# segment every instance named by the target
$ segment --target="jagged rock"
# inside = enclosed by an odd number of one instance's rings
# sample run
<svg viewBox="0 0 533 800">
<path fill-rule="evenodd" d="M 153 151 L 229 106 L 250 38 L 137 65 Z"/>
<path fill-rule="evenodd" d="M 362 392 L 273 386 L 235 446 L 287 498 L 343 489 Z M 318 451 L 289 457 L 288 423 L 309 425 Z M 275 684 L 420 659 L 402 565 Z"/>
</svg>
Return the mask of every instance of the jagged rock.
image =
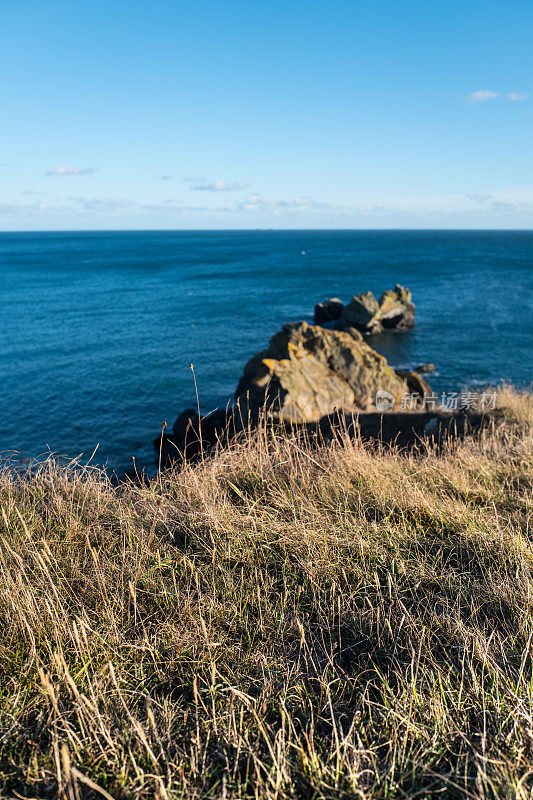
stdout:
<svg viewBox="0 0 533 800">
<path fill-rule="evenodd" d="M 180 413 L 171 433 L 163 433 L 153 442 L 161 464 L 201 458 L 220 441 L 227 443 L 246 428 L 255 426 L 263 409 L 281 424 L 312 431 L 333 430 L 341 413 L 352 419 L 354 412 L 367 420 L 364 424 L 367 435 L 381 436 L 384 416 L 393 432 L 393 419 L 407 393 L 421 398 L 415 404 L 418 409 L 424 406 L 424 396 L 432 392 L 420 375 L 413 371 L 394 371 L 384 358 L 365 342 L 362 333 L 373 333 L 384 329 L 401 330 L 414 324 L 414 308 L 409 290 L 397 285 L 394 290 L 385 292 L 378 301 L 370 292 L 355 296 L 347 307 L 336 297 L 315 306 L 315 319 L 327 327 L 300 322 L 288 323 L 271 339 L 268 348 L 256 354 L 246 364 L 235 394 L 236 405 L 200 417 L 193 408 Z M 414 438 L 413 427 L 409 422 L 410 437 Z"/>
<path fill-rule="evenodd" d="M 411 293 L 408 289 L 397 284 L 393 290 L 388 290 L 383 293 L 379 300 L 379 313 L 381 325 L 385 329 L 404 330 L 413 326 L 415 317 L 415 308 L 412 302 L 412 297 Z"/>
<path fill-rule="evenodd" d="M 376 394 L 380 389 L 392 396 L 391 408 L 398 408 L 403 395 L 408 391 L 407 383 L 394 372 L 385 359 L 364 342 L 345 331 L 334 331 L 300 322 L 286 326 L 272 338 L 267 349 L 256 354 L 246 365 L 235 394 L 236 399 L 252 408 L 260 408 L 266 405 L 275 417 L 293 422 L 311 422 L 339 410 L 373 410 Z"/>
<path fill-rule="evenodd" d="M 373 329 L 377 323 L 377 319 L 379 312 L 379 305 L 371 291 L 366 293 L 354 296 L 348 305 L 344 307 L 343 312 L 335 327 L 340 330 L 344 330 L 351 327 L 363 332 L 373 332 Z"/>
<path fill-rule="evenodd" d="M 340 299 L 335 297 L 336 298 L 329 298 L 315 305 L 314 316 L 315 324 L 319 325 L 338 320 L 341 316 L 344 308 L 344 304 Z"/>
<path fill-rule="evenodd" d="M 421 364 L 415 367 L 415 371 L 419 373 L 430 373 L 434 372 L 436 368 L 434 363 L 427 363 L 425 364 Z"/>
<path fill-rule="evenodd" d="M 414 325 L 415 311 L 410 290 L 397 284 L 394 289 L 385 291 L 377 301 L 372 292 L 356 295 L 344 308 L 341 315 L 335 324 L 335 329 L 342 330 L 353 327 L 364 333 L 378 333 L 385 329 L 398 331 L 405 330 Z"/>
</svg>

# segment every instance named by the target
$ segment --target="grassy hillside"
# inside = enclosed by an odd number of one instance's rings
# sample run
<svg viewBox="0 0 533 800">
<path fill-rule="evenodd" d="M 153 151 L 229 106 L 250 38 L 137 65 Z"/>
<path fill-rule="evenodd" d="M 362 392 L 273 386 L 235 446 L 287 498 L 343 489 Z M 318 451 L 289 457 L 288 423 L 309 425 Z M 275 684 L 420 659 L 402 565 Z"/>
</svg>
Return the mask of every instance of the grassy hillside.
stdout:
<svg viewBox="0 0 533 800">
<path fill-rule="evenodd" d="M 533 549 L 531 525 L 533 397 L 501 391 L 494 428 L 440 453 L 405 456 L 392 452 L 372 452 L 347 438 L 316 451 L 290 438 L 278 439 L 264 428 L 211 460 L 160 477 L 149 487 L 111 486 L 102 473 L 45 466 L 24 482 L 5 472 L 0 481 L 0 781 L 2 796 L 88 798 L 268 797 L 279 798 L 531 797 L 533 786 Z"/>
</svg>

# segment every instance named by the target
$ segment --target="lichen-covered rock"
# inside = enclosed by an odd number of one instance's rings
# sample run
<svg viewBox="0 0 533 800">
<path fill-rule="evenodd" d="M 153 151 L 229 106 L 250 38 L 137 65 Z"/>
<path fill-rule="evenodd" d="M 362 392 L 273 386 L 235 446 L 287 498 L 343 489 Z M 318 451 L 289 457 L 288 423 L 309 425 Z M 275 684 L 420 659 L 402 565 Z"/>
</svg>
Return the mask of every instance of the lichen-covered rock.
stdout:
<svg viewBox="0 0 533 800">
<path fill-rule="evenodd" d="M 388 290 L 383 293 L 379 300 L 379 321 L 384 329 L 404 330 L 414 325 L 415 311 L 411 293 L 408 289 L 397 284 L 393 290 Z"/>
<path fill-rule="evenodd" d="M 410 290 L 397 284 L 394 289 L 385 291 L 381 296 L 378 301 L 371 292 L 354 296 L 349 304 L 345 306 L 340 317 L 335 324 L 336 330 L 345 330 L 351 326 L 364 333 L 378 333 L 384 330 L 406 330 L 414 325 L 415 309 Z"/>
<path fill-rule="evenodd" d="M 287 325 L 271 339 L 269 347 L 255 355 L 246 365 L 235 395 L 239 402 L 253 408 L 260 408 L 266 405 L 274 416 L 293 422 L 311 422 L 339 410 L 369 410 L 374 408 L 376 393 L 381 390 L 392 395 L 391 408 L 398 408 L 404 393 L 408 391 L 406 381 L 396 375 L 385 359 L 362 340 L 345 331 L 330 330 L 300 322 Z"/>
<path fill-rule="evenodd" d="M 416 440 L 420 426 L 409 420 L 414 411 L 423 420 L 421 431 L 429 418 L 424 411 L 424 395 L 431 395 L 431 389 L 421 376 L 410 370 L 393 370 L 384 358 L 371 348 L 357 329 L 351 327 L 346 331 L 332 330 L 299 322 L 286 324 L 271 340 L 268 347 L 251 358 L 246 365 L 235 394 L 236 403 L 199 417 L 198 412 L 191 408 L 181 413 L 174 425 L 172 433 L 163 433 L 154 443 L 160 465 L 201 458 L 219 444 L 231 441 L 245 430 L 256 426 L 263 408 L 281 425 L 308 431 L 312 435 L 327 436 L 339 427 L 354 425 L 354 411 L 358 416 L 361 435 L 395 441 L 405 428 L 407 441 Z M 401 413 L 405 405 L 402 400 L 409 395 L 408 413 Z"/>
<path fill-rule="evenodd" d="M 315 324 L 320 325 L 338 320 L 341 316 L 344 308 L 344 304 L 340 299 L 335 297 L 336 298 L 329 298 L 315 305 L 314 316 Z"/>
<path fill-rule="evenodd" d="M 360 331 L 367 332 L 372 332 L 376 324 L 379 313 L 379 305 L 372 292 L 368 292 L 354 296 L 348 305 L 344 307 L 343 312 L 335 328 L 343 331 L 349 327 L 353 327 Z"/>
<path fill-rule="evenodd" d="M 414 308 L 409 290 L 397 285 L 395 289 L 384 293 L 378 302 L 370 292 L 354 297 L 347 307 L 337 298 L 328 299 L 315 307 L 315 319 L 328 327 L 298 322 L 286 324 L 270 341 L 268 347 L 251 358 L 245 366 L 235 394 L 236 403 L 224 409 L 217 409 L 202 417 L 192 408 L 182 412 L 176 421 L 172 433 L 162 433 L 154 442 L 160 464 L 203 457 L 221 442 L 228 442 L 258 423 L 263 408 L 282 426 L 304 426 L 305 430 L 321 429 L 324 419 L 325 430 L 333 429 L 342 414 L 353 420 L 353 412 L 366 412 L 363 417 L 376 419 L 377 435 L 382 436 L 382 413 L 390 422 L 391 412 L 399 412 L 405 395 L 416 395 L 415 405 L 418 410 L 424 407 L 424 399 L 431 391 L 421 376 L 414 372 L 397 372 L 388 365 L 386 359 L 371 348 L 361 335 L 387 329 L 400 330 L 414 324 Z"/>
</svg>

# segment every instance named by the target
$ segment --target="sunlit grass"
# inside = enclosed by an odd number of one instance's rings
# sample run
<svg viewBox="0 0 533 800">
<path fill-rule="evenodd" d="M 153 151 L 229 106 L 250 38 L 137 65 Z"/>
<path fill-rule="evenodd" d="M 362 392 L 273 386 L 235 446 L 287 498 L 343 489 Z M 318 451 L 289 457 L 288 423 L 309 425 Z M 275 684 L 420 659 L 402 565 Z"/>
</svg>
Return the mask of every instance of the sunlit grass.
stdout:
<svg viewBox="0 0 533 800">
<path fill-rule="evenodd" d="M 494 427 L 442 451 L 407 455 L 388 450 L 370 451 L 347 437 L 317 449 L 263 427 L 203 463 L 164 473 L 149 486 L 112 486 L 102 472 L 60 468 L 49 461 L 25 480 L 7 471 L 1 477 L 0 617 L 0 777 L 3 797 L 258 797 L 277 798 L 530 797 L 533 790 L 533 551 L 531 529 L 533 398 L 507 389 L 499 393 Z"/>
</svg>

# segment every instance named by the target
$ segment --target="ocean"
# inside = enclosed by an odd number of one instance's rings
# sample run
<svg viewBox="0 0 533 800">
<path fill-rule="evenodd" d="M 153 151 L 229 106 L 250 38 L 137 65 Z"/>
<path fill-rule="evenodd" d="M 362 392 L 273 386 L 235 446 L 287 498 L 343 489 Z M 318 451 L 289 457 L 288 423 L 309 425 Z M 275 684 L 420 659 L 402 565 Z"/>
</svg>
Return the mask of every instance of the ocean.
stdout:
<svg viewBox="0 0 533 800">
<path fill-rule="evenodd" d="M 396 367 L 434 361 L 437 371 L 427 378 L 436 393 L 508 382 L 524 388 L 531 384 L 533 343 L 533 232 L 509 231 L 195 231 L 44 233 L 0 233 L 0 458 L 26 462 L 49 454 L 87 460 L 96 448 L 92 462 L 122 474 L 133 463 L 152 468 L 156 458 L 151 444 L 165 420 L 171 426 L 180 410 L 196 405 L 193 379 L 189 366 L 193 362 L 203 412 L 226 403 L 235 389 L 245 363 L 286 322 L 298 319 L 311 321 L 315 303 L 332 295 L 347 301 L 354 294 L 370 290 L 377 295 L 399 282 L 411 289 L 417 312 L 415 328 L 409 333 L 376 335 L 368 341 Z"/>
</svg>

